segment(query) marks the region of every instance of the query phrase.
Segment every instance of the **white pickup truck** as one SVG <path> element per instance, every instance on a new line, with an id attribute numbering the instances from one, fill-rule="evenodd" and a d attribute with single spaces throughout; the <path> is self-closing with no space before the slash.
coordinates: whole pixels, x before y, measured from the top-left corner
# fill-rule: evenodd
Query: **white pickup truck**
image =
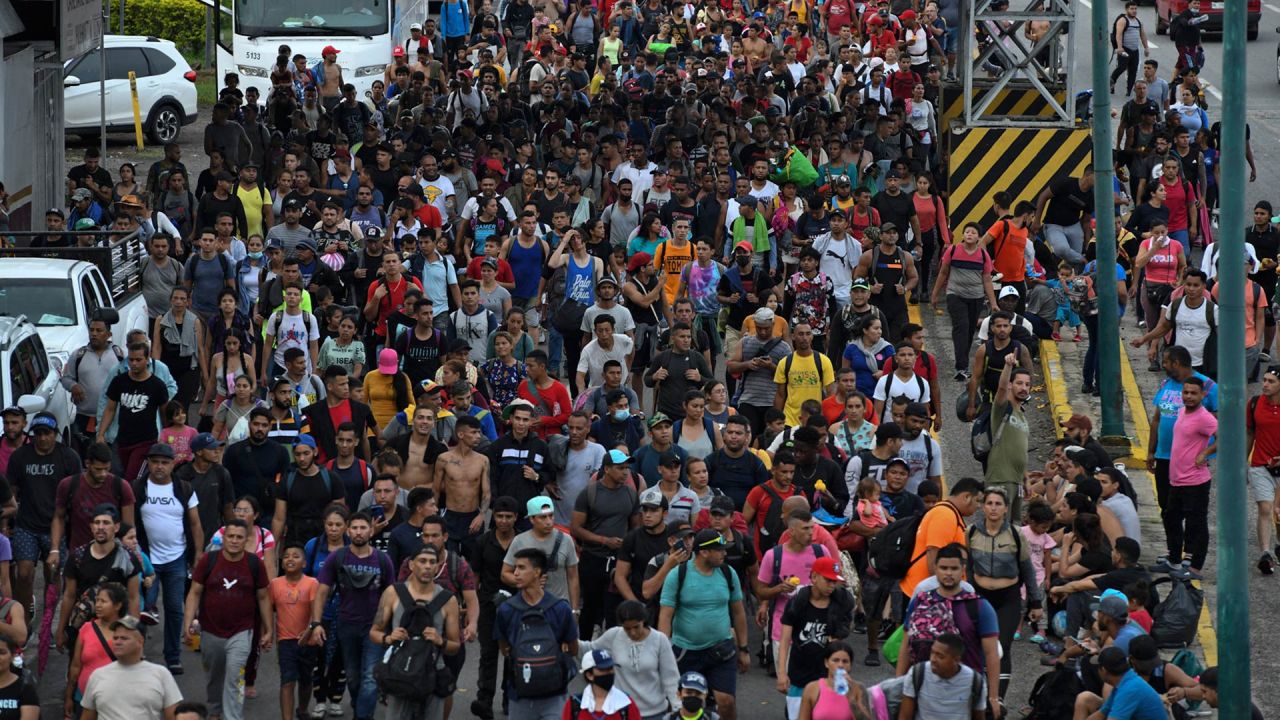
<path id="1" fill-rule="evenodd" d="M 135 329 L 150 330 L 147 307 L 141 292 L 141 262 L 145 257 L 145 246 L 135 235 L 103 247 L 81 248 L 9 248 L 0 250 L 0 316 L 24 316 L 35 325 L 48 355 L 62 366 L 75 350 L 87 344 L 89 320 L 100 318 L 112 323 L 112 340 L 123 349 L 128 331 Z"/>

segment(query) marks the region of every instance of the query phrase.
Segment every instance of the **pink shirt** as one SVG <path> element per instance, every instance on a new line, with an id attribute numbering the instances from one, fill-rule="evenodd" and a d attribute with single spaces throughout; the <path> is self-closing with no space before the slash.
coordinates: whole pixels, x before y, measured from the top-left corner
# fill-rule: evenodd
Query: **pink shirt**
<path id="1" fill-rule="evenodd" d="M 1045 581 L 1044 552 L 1054 548 L 1058 545 L 1051 534 L 1037 534 L 1027 525 L 1022 525 L 1019 529 L 1028 548 L 1029 555 L 1035 571 L 1038 585 L 1043 585 Z"/>
<path id="2" fill-rule="evenodd" d="M 767 552 L 761 562 L 757 578 L 767 585 L 772 585 L 774 581 L 773 565 L 775 552 L 780 552 L 782 556 L 779 576 L 783 580 L 793 577 L 800 579 L 796 589 L 810 584 L 811 572 L 816 556 L 812 547 L 806 548 L 800 553 L 794 554 L 787 550 L 785 545 L 779 545 Z M 793 591 L 774 597 L 775 609 L 773 615 L 771 636 L 774 641 L 780 640 L 782 611 L 794 593 Z"/>
<path id="3" fill-rule="evenodd" d="M 1181 243 L 1174 240 L 1169 239 L 1165 247 L 1157 249 L 1150 257 L 1144 268 L 1146 272 L 1147 281 L 1153 284 L 1174 285 L 1178 284 L 1177 270 L 1179 258 L 1183 253 Z M 1140 249 L 1145 250 L 1152 245 L 1153 239 L 1149 238 L 1141 242 Z"/>
<path id="4" fill-rule="evenodd" d="M 1194 486 L 1206 483 L 1211 479 L 1210 470 L 1207 464 L 1203 466 L 1196 466 L 1196 458 L 1208 445 L 1218 426 L 1217 417 L 1202 407 L 1188 414 L 1185 407 L 1178 411 L 1174 426 L 1170 462 L 1170 486 Z"/>
<path id="5" fill-rule="evenodd" d="M 189 444 L 198 433 L 195 428 L 183 425 L 181 429 L 167 427 L 161 431 L 159 441 L 171 446 L 175 454 L 175 463 L 190 462 L 194 456 Z"/>

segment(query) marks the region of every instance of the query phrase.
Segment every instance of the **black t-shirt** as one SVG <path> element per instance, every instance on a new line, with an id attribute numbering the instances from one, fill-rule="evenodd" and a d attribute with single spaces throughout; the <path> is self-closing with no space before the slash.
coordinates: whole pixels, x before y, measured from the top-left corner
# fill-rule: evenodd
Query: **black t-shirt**
<path id="1" fill-rule="evenodd" d="M 82 468 L 79 456 L 68 447 L 58 444 L 49 455 L 40 455 L 33 444 L 28 444 L 16 449 L 10 457 L 8 469 L 10 482 L 22 499 L 22 511 L 15 516 L 15 526 L 40 534 L 48 534 L 56 505 L 56 488 L 61 479 L 80 473 Z"/>
<path id="2" fill-rule="evenodd" d="M 116 442 L 118 446 L 134 445 L 148 441 L 154 441 L 159 437 L 157 421 L 159 410 L 168 400 L 167 386 L 153 373 L 144 381 L 136 381 L 127 373 L 115 377 L 108 386 L 107 397 L 117 403 L 116 414 L 119 424 Z"/>
<path id="3" fill-rule="evenodd" d="M 692 231 L 697 212 L 697 203 L 690 198 L 688 206 L 678 204 L 674 199 L 664 204 L 659 214 L 665 227 L 670 228 L 676 219 L 686 219 L 689 223 Z"/>
<path id="4" fill-rule="evenodd" d="M 371 544 L 376 548 L 385 552 L 389 551 L 392 540 L 392 531 L 406 522 L 407 512 L 399 506 L 395 506 L 395 513 L 388 518 L 388 523 L 384 529 L 379 533 L 371 538 Z"/>
<path id="5" fill-rule="evenodd" d="M 502 568 L 508 548 L 503 547 L 493 530 L 489 530 L 479 539 L 479 552 L 476 563 L 473 567 L 483 596 L 495 593 L 500 589 L 512 591 L 515 589 L 502 582 L 501 573 Z"/>
<path id="6" fill-rule="evenodd" d="M 618 555 L 618 559 L 630 562 L 629 583 L 634 594 L 638 597 L 642 597 L 642 589 L 646 568 L 651 558 L 668 550 L 667 536 L 665 532 L 655 535 L 641 527 L 632 530 L 624 537 L 622 545 Z"/>
<path id="7" fill-rule="evenodd" d="M 901 191 L 896 195 L 891 195 L 886 192 L 877 193 L 872 201 L 872 207 L 879 212 L 882 224 L 890 222 L 894 223 L 897 229 L 901 245 L 905 245 L 906 232 L 910 227 L 910 219 L 916 215 L 914 203 L 910 194 Z"/>
<path id="8" fill-rule="evenodd" d="M 1246 235 L 1246 241 L 1253 245 L 1259 260 L 1268 259 L 1275 261 L 1280 253 L 1280 233 L 1268 225 L 1265 232 L 1256 232 L 1251 226 Z M 1274 298 L 1277 280 L 1277 268 L 1274 266 L 1262 269 L 1257 273 L 1248 276 L 1264 290 L 1268 298 Z"/>
<path id="9" fill-rule="evenodd" d="M 792 685 L 803 687 L 808 683 L 827 676 L 824 659 L 826 644 L 848 634 L 848 618 L 852 617 L 855 605 L 852 595 L 840 588 L 831 596 L 829 607 L 817 609 L 809 600 L 811 589 L 805 586 L 788 602 L 780 621 L 792 628 L 792 641 L 787 670 Z"/>
<path id="10" fill-rule="evenodd" d="M 198 203 L 196 223 L 196 228 L 215 227 L 217 216 L 223 213 L 229 213 L 235 220 L 237 232 L 243 235 L 247 229 L 242 201 L 233 192 L 225 199 L 219 199 L 212 191 L 203 195 Z"/>
<path id="11" fill-rule="evenodd" d="M 550 225 L 552 221 L 553 213 L 557 210 L 569 210 L 567 197 L 563 192 L 557 191 L 554 196 L 548 197 L 544 191 L 539 191 L 532 194 L 532 199 L 538 210 L 538 219 L 540 223 Z"/>
<path id="12" fill-rule="evenodd" d="M 1092 214 L 1094 206 L 1093 191 L 1080 189 L 1078 179 L 1065 175 L 1053 181 L 1049 186 L 1053 196 L 1049 201 L 1045 211 L 1043 222 L 1047 224 L 1066 226 L 1078 224 L 1084 214 Z"/>
<path id="13" fill-rule="evenodd" d="M 1131 584 L 1140 581 L 1150 583 L 1152 579 L 1150 574 L 1144 567 L 1127 567 L 1123 568 L 1115 568 L 1093 579 L 1099 593 L 1111 589 L 1123 592 Z"/>
<path id="14" fill-rule="evenodd" d="M 110 552 L 106 557 L 101 559 L 94 557 L 90 549 L 91 545 L 85 545 L 72 551 L 66 561 L 63 572 L 66 579 L 74 579 L 77 584 L 77 595 L 82 594 L 91 587 L 106 582 L 126 583 L 128 579 L 143 572 L 138 559 L 118 545 L 115 552 Z"/>
<path id="15" fill-rule="evenodd" d="M 403 361 L 402 369 L 409 377 L 412 383 L 416 387 L 426 380 L 433 378 L 441 363 L 443 334 L 438 330 L 433 330 L 428 338 L 424 340 L 417 337 L 416 328 L 411 328 L 397 339 L 396 348 Z"/>
<path id="16" fill-rule="evenodd" d="M 184 480 L 190 484 L 199 501 L 197 512 L 206 534 L 211 535 L 214 530 L 224 525 L 224 509 L 235 502 L 236 495 L 229 471 L 221 465 L 215 464 L 202 473 L 196 470 L 195 462 L 183 464 L 174 474 L 175 479 Z"/>
<path id="17" fill-rule="evenodd" d="M 1108 572 L 1113 569 L 1111 558 L 1111 549 L 1109 543 L 1104 542 L 1102 547 L 1095 550 L 1091 550 L 1085 549 L 1082 553 L 1078 563 L 1087 569 L 1087 575 Z"/>
<path id="18" fill-rule="evenodd" d="M 268 527 L 274 513 L 274 498 L 272 487 L 276 479 L 289 471 L 289 454 L 281 444 L 269 438 L 260 445 L 256 445 L 249 439 L 230 445 L 224 453 L 222 464 L 231 475 L 235 497 L 251 495 L 258 499 L 262 510 L 260 522 Z"/>
<path id="19" fill-rule="evenodd" d="M 112 181 L 110 173 L 104 168 L 100 166 L 94 171 L 90 172 L 86 166 L 82 164 L 72 168 L 68 173 L 68 179 L 72 181 L 76 188 L 87 188 L 86 179 L 91 177 L 95 183 L 100 187 L 112 187 Z"/>
<path id="20" fill-rule="evenodd" d="M 305 475 L 296 469 L 292 469 L 281 478 L 282 487 L 277 489 L 277 498 L 285 499 L 288 510 L 288 522 L 297 520 L 316 521 L 321 518 L 325 508 L 331 503 L 344 500 L 346 496 L 344 486 L 340 479 L 327 470 L 319 472 L 314 475 Z M 292 487 L 288 487 L 291 474 L 293 478 Z M 327 487 L 324 478 L 325 474 L 329 479 Z"/>
<path id="21" fill-rule="evenodd" d="M 748 273 L 741 276 L 741 290 L 729 280 L 727 273 L 721 275 L 716 292 L 721 295 L 730 296 L 736 292 L 740 292 L 743 296 L 740 302 L 729 306 L 729 312 L 726 324 L 731 327 L 740 328 L 747 317 L 764 305 L 765 294 L 773 288 L 774 284 L 768 273 L 757 270 L 753 271 L 749 269 Z M 757 298 L 757 303 L 750 303 L 746 298 L 746 294 L 755 294 Z M 751 358 L 742 358 L 746 360 Z"/>
<path id="22" fill-rule="evenodd" d="M 325 202 L 328 198 L 318 193 L 312 187 L 311 192 L 305 194 L 296 190 L 289 193 L 286 197 L 286 201 L 295 199 L 303 204 L 303 214 L 299 224 L 306 228 L 314 228 L 321 220 L 318 209 L 314 210 L 308 203 L 315 200 L 317 208 Z"/>
<path id="23" fill-rule="evenodd" d="M 395 527 L 388 530 L 386 534 L 387 538 L 386 547 L 382 549 L 388 553 L 394 566 L 400 567 L 401 563 L 423 544 L 421 539 L 422 533 L 422 525 L 415 526 L 406 521 L 398 522 Z"/>
<path id="24" fill-rule="evenodd" d="M 20 675 L 13 682 L 6 686 L 0 688 L 0 720 L 21 720 L 21 708 L 28 706 L 39 707 L 40 703 L 35 683 L 25 683 Z"/>
<path id="25" fill-rule="evenodd" d="M 923 515 L 925 509 L 923 500 L 914 493 L 904 490 L 899 493 L 890 493 L 886 491 L 881 491 L 881 503 L 888 513 L 892 515 L 895 520 L 918 515 Z"/>

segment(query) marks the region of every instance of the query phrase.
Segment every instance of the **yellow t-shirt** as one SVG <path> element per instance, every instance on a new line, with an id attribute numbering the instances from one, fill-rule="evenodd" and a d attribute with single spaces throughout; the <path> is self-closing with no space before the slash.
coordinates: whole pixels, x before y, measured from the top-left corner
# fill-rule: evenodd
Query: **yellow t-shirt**
<path id="1" fill-rule="evenodd" d="M 385 427 L 395 416 L 399 412 L 405 409 L 397 406 L 393 375 L 385 375 L 375 370 L 367 374 L 364 379 L 364 387 L 367 401 L 375 420 L 379 427 Z M 410 389 L 409 396 L 412 397 L 412 384 L 405 375 L 405 382 Z"/>
<path id="2" fill-rule="evenodd" d="M 822 401 L 824 387 L 835 383 L 835 371 L 831 362 L 824 354 L 814 353 L 807 358 L 794 353 L 779 362 L 775 374 L 774 383 L 786 386 L 786 399 L 784 409 L 787 425 L 792 426 L 799 426 L 800 406 L 807 400 Z M 821 361 L 821 368 L 816 364 Z"/>
<path id="3" fill-rule="evenodd" d="M 666 273 L 664 293 L 668 308 L 674 304 L 679 289 L 682 269 L 694 261 L 694 248 L 692 242 L 686 242 L 685 247 L 677 247 L 669 240 L 660 244 L 655 252 L 653 263 L 655 269 L 664 269 Z"/>
<path id="4" fill-rule="evenodd" d="M 248 233 L 240 240 L 247 241 L 248 237 L 254 235 L 260 235 L 265 238 L 268 229 L 264 227 L 263 216 L 264 218 L 263 207 L 272 203 L 270 194 L 257 187 L 246 190 L 237 184 L 235 188 L 235 194 L 241 201 L 247 221 Z"/>

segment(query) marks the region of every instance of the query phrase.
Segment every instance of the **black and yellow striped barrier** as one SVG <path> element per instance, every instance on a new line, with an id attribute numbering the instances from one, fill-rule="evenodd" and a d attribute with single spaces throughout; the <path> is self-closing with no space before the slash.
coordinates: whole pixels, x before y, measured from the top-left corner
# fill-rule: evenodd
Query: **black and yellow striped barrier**
<path id="1" fill-rule="evenodd" d="M 1060 129 L 979 128 L 953 134 L 948 169 L 948 213 L 951 226 L 958 230 L 969 222 L 983 222 L 990 219 L 991 201 L 995 192 L 1008 191 L 1014 195 L 1014 202 L 1022 200 L 1033 201 L 1052 179 L 1064 175 L 1078 177 L 1091 159 L 1092 139 L 1088 129 Z"/>
<path id="2" fill-rule="evenodd" d="M 1053 118 L 1055 113 L 1047 100 L 1039 92 L 1030 88 L 1006 87 L 999 91 L 996 98 L 981 115 L 985 118 Z M 951 84 L 943 87 L 939 127 L 945 131 L 951 130 L 959 124 L 964 124 L 964 107 L 963 84 Z M 986 88 L 974 87 L 972 93 L 974 104 L 981 102 L 988 92 Z M 1066 93 L 1059 90 L 1055 95 L 1055 100 L 1061 105 L 1065 103 Z"/>

